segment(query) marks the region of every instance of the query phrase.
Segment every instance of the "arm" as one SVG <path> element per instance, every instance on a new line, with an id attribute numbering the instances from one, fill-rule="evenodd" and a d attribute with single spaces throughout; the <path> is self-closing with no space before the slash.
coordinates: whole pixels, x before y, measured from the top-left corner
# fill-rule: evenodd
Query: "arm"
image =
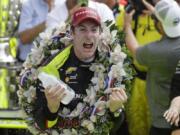
<path id="1" fill-rule="evenodd" d="M 45 91 L 37 90 L 37 97 L 35 110 L 34 112 L 36 124 L 37 124 L 39 128 L 44 129 L 50 128 L 56 124 L 58 120 L 58 111 L 60 107 L 60 103 L 62 98 L 65 96 L 64 89 L 60 88 L 62 87 L 58 85 L 57 86 L 49 87 L 44 90 Z"/>
<path id="2" fill-rule="evenodd" d="M 22 43 L 23 44 L 27 44 L 32 42 L 39 34 L 40 33 L 45 30 L 45 22 L 43 22 L 39 24 L 33 27 L 34 28 L 27 29 L 19 33 L 20 39 Z"/>
<path id="3" fill-rule="evenodd" d="M 33 15 L 35 14 L 33 7 L 33 5 L 31 1 L 28 1 L 24 3 L 22 8 L 20 20 L 19 35 L 20 39 L 22 43 L 23 44 L 27 44 L 32 42 L 39 34 L 40 33 L 45 30 L 46 26 L 45 28 L 45 21 L 42 22 L 34 26 L 33 27 L 31 23 L 35 20 L 33 19 L 35 19 Z M 49 12 L 53 6 L 54 0 L 46 0 L 47 4 L 49 8 Z"/>
<path id="4" fill-rule="evenodd" d="M 128 14 L 129 13 L 125 13 L 124 22 L 124 30 L 126 35 L 125 37 L 125 41 L 128 48 L 131 52 L 133 55 L 134 56 L 136 55 L 136 51 L 139 47 L 139 45 L 136 39 L 131 27 L 132 17 L 135 11 L 133 10 L 132 12 Z"/>

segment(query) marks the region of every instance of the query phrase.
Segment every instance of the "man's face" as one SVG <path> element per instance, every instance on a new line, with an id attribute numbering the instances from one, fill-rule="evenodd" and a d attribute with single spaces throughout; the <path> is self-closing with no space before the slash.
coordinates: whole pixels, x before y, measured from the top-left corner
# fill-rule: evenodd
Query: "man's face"
<path id="1" fill-rule="evenodd" d="M 76 55 L 79 59 L 84 61 L 87 60 L 88 60 L 94 57 L 96 49 L 97 49 L 97 45 L 99 40 L 100 32 L 100 26 L 95 23 L 94 21 L 90 20 L 86 20 L 84 21 L 78 25 L 74 27 L 73 33 L 73 37 L 74 49 Z"/>

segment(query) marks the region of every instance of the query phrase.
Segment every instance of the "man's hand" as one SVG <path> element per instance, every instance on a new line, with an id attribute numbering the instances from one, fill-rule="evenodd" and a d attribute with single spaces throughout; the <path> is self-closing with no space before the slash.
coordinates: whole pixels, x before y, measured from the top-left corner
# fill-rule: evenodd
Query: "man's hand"
<path id="1" fill-rule="evenodd" d="M 143 3 L 147 9 L 148 10 L 143 10 L 144 15 L 145 14 L 152 15 L 155 11 L 155 10 L 154 6 L 149 3 L 145 0 L 142 0 Z"/>
<path id="2" fill-rule="evenodd" d="M 129 13 L 125 13 L 124 18 L 124 29 L 129 28 L 131 28 L 131 24 L 133 16 L 135 12 L 135 10 L 133 10 Z"/>
<path id="3" fill-rule="evenodd" d="M 180 120 L 180 96 L 178 96 L 174 98 L 171 102 L 170 108 L 164 113 L 164 116 L 168 123 L 169 122 L 172 126 L 174 124 L 176 126 L 180 126 L 178 124 Z"/>
<path id="4" fill-rule="evenodd" d="M 174 125 L 178 126 L 179 120 L 180 120 L 179 115 L 179 111 L 178 113 L 177 108 L 169 108 L 164 114 L 164 116 L 167 122 L 171 124 L 171 125 L 175 124 Z"/>
<path id="5" fill-rule="evenodd" d="M 124 90 L 119 88 L 114 88 L 113 87 L 112 92 L 110 95 L 109 103 L 109 107 L 111 112 L 114 112 L 122 107 L 123 107 L 123 105 L 127 100 L 128 97 L 127 96 Z"/>
<path id="6" fill-rule="evenodd" d="M 60 103 L 64 96 L 66 95 L 65 92 L 64 88 L 59 85 L 55 85 L 57 86 L 52 86 L 52 87 L 50 86 L 45 89 L 45 94 L 47 101 L 48 107 L 50 111 L 50 112 L 54 113 L 57 112 L 60 106 Z"/>

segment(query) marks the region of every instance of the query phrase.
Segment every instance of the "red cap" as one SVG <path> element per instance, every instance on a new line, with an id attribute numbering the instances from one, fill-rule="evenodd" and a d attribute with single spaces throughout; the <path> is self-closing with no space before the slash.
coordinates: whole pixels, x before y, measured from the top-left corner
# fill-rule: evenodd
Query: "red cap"
<path id="1" fill-rule="evenodd" d="M 80 8 L 73 13 L 72 20 L 72 25 L 75 26 L 76 26 L 82 22 L 87 19 L 93 20 L 94 21 L 99 25 L 101 24 L 101 20 L 100 17 L 97 12 L 93 9 L 88 7 L 82 7 Z"/>

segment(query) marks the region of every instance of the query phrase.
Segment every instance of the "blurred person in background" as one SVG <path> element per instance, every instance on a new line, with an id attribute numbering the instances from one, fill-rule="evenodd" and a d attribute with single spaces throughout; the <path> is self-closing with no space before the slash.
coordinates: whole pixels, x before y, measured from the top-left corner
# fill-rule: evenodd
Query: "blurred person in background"
<path id="1" fill-rule="evenodd" d="M 24 0 L 22 4 L 22 8 L 20 18 L 18 32 L 19 36 L 18 55 L 17 57 L 20 62 L 26 61 L 25 60 L 28 54 L 33 46 L 32 42 L 34 41 L 34 40 L 39 34 L 40 33 L 45 30 L 46 26 L 45 27 L 46 21 L 46 19 L 48 12 L 52 11 L 51 10 L 54 6 L 54 4 L 61 3 L 63 2 L 58 0 L 57 1 L 56 3 L 54 0 Z"/>
<path id="2" fill-rule="evenodd" d="M 180 57 L 180 17 L 180 9 L 177 3 L 173 0 L 162 0 L 157 2 L 155 8 L 143 0 L 143 3 L 150 9 L 151 13 L 155 13 L 157 18 L 154 18 L 157 30 L 163 35 L 162 40 L 151 43 L 146 46 L 140 47 L 133 33 L 131 26 L 132 17 L 135 11 L 131 11 L 130 13 L 126 13 L 124 26 L 126 34 L 126 42 L 128 47 L 132 53 L 139 63 L 148 67 L 147 76 L 147 89 L 148 101 L 152 117 L 152 122 L 150 131 L 150 135 L 170 135 L 173 130 L 170 125 L 163 117 L 165 110 L 168 109 L 170 99 L 169 97 L 171 81 L 177 63 Z"/>
<path id="3" fill-rule="evenodd" d="M 60 4 L 56 5 L 54 9 L 49 13 L 47 17 L 47 21 L 46 24 L 47 28 L 52 28 L 56 27 L 62 22 L 64 22 L 69 21 L 71 14 L 77 9 L 82 6 L 87 6 L 96 10 L 98 10 L 97 11 L 101 18 L 102 22 L 104 22 L 108 20 L 110 20 L 114 21 L 114 18 L 113 13 L 109 7 L 103 3 L 99 3 L 91 0 L 65 0 Z"/>

